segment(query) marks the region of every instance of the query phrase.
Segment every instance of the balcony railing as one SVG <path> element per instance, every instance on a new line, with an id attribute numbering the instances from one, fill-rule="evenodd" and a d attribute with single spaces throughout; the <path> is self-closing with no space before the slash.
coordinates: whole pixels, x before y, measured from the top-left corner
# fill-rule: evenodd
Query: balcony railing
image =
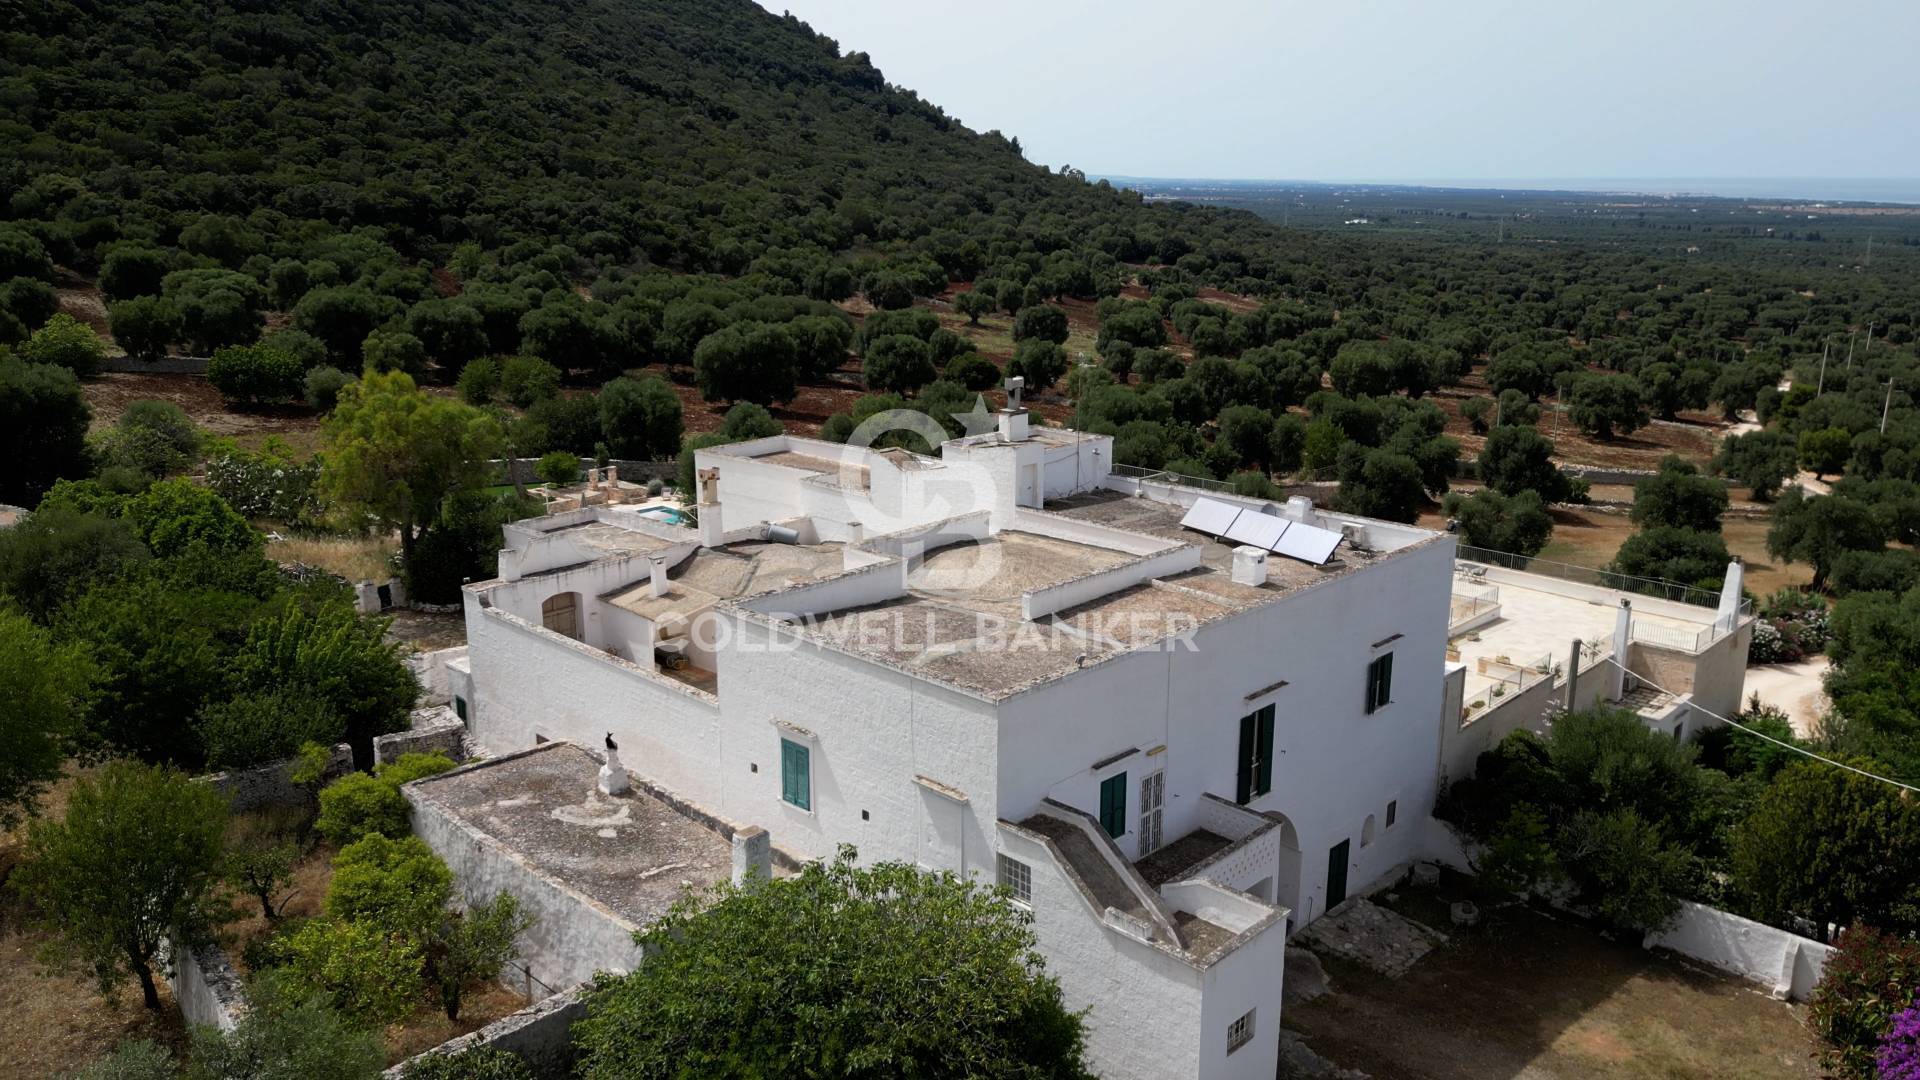
<path id="1" fill-rule="evenodd" d="M 1641 577 L 1461 544 L 1457 548 L 1457 559 L 1491 565 L 1619 591 L 1638 593 L 1696 606 L 1718 609 L 1719 593 L 1675 582 Z M 1751 602 L 1742 601 L 1741 615 L 1749 613 Z"/>

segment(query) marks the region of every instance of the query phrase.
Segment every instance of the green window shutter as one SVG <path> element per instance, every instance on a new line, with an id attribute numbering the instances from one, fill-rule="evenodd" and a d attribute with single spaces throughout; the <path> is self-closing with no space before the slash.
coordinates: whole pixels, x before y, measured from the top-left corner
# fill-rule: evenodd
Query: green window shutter
<path id="1" fill-rule="evenodd" d="M 1256 715 L 1247 715 L 1240 719 L 1238 766 L 1236 785 L 1236 802 L 1243 805 L 1252 800 L 1255 777 Z"/>
<path id="2" fill-rule="evenodd" d="M 1376 710 L 1376 695 L 1378 683 L 1378 661 L 1370 661 L 1367 669 L 1365 695 L 1365 712 L 1370 715 Z"/>
<path id="3" fill-rule="evenodd" d="M 782 759 L 782 799 L 802 809 L 810 809 L 810 790 L 809 749 L 784 738 L 781 743 Z"/>
<path id="4" fill-rule="evenodd" d="M 1100 823 L 1109 836 L 1118 838 L 1126 833 L 1126 807 L 1128 774 L 1121 773 L 1102 782 L 1100 792 Z"/>
<path id="5" fill-rule="evenodd" d="M 1274 735 L 1276 707 L 1269 704 L 1257 712 L 1257 767 L 1253 782 L 1254 793 L 1261 796 L 1272 791 L 1272 769 L 1274 753 Z"/>
<path id="6" fill-rule="evenodd" d="M 1380 658 L 1381 668 L 1381 674 L 1379 682 L 1378 707 L 1383 707 L 1391 701 L 1391 686 L 1394 654 L 1390 652 L 1385 654 Z"/>

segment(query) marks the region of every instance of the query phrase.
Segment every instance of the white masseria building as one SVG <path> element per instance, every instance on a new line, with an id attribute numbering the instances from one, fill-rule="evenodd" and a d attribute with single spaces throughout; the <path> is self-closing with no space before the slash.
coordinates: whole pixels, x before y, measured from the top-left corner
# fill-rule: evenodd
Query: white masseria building
<path id="1" fill-rule="evenodd" d="M 1007 885 L 1032 910 L 1040 945 L 1072 1008 L 1088 1007 L 1092 1065 L 1106 1078 L 1275 1076 L 1285 943 L 1290 932 L 1423 853 L 1448 750 L 1466 758 L 1500 732 L 1543 723 L 1564 676 L 1479 663 L 1449 629 L 1470 621 L 1472 638 L 1500 630 L 1498 591 L 1538 584 L 1534 575 L 1456 567 L 1454 539 L 1432 530 L 1115 475 L 1109 438 L 1032 425 L 1017 407 L 998 414 L 998 430 L 945 442 L 940 458 L 781 436 L 699 451 L 697 530 L 627 506 L 594 507 L 508 525 L 499 578 L 466 587 L 467 656 L 448 665 L 452 695 L 474 743 L 496 756 L 559 740 L 597 749 L 610 733 L 632 774 L 715 820 L 765 827 L 780 862 L 826 857 L 852 843 L 863 861 L 903 860 Z M 1696 623 L 1729 631 L 1689 639 L 1711 651 L 1734 638 L 1744 659 L 1745 618 L 1691 608 Z M 1630 692 L 1589 672 L 1579 703 Z M 1512 675 L 1516 710 L 1480 689 Z M 1564 598 L 1613 621 L 1610 596 Z M 1628 637 L 1593 644 L 1593 657 L 1640 648 Z M 1554 615 L 1544 640 L 1567 646 Z"/>

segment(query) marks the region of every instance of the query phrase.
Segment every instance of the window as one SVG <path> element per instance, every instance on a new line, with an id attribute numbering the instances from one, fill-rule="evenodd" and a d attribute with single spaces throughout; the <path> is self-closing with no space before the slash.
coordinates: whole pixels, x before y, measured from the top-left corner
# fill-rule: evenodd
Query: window
<path id="1" fill-rule="evenodd" d="M 1386 810 L 1385 827 L 1389 828 L 1393 827 L 1397 819 L 1397 799 L 1389 802 Z"/>
<path id="2" fill-rule="evenodd" d="M 468 719 L 468 707 L 466 699 L 460 696 L 455 696 L 454 701 L 454 708 L 457 718 L 464 722 Z"/>
<path id="3" fill-rule="evenodd" d="M 1255 798 L 1271 792 L 1275 712 L 1275 706 L 1270 704 L 1240 719 L 1239 762 L 1236 789 L 1236 801 L 1243 805 Z"/>
<path id="4" fill-rule="evenodd" d="M 1251 1041 L 1254 1033 L 1255 1019 L 1255 1011 L 1251 1010 L 1231 1023 L 1228 1028 L 1227 1053 L 1231 1054 Z"/>
<path id="5" fill-rule="evenodd" d="M 783 738 L 781 744 L 782 778 L 782 800 L 804 810 L 811 810 L 810 787 L 810 752 L 808 747 Z"/>
<path id="6" fill-rule="evenodd" d="M 1102 782 L 1100 789 L 1100 824 L 1109 836 L 1117 838 L 1126 833 L 1126 817 L 1128 782 L 1128 773 L 1122 772 Z"/>
<path id="7" fill-rule="evenodd" d="M 1371 714 L 1388 704 L 1391 699 L 1391 684 L 1393 664 L 1393 654 L 1389 652 L 1376 657 L 1369 665 L 1367 678 L 1366 713 Z"/>
<path id="8" fill-rule="evenodd" d="M 998 876 L 998 883 L 1008 889 L 1014 899 L 1026 904 L 1031 904 L 1031 869 L 1029 865 L 1000 853 L 997 858 Z"/>

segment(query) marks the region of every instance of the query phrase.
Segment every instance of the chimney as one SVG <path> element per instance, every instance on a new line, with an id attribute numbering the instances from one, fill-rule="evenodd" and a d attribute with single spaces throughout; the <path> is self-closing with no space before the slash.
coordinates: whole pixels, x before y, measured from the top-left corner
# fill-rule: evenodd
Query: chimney
<path id="1" fill-rule="evenodd" d="M 618 469 L 617 465 L 609 464 L 605 471 L 605 476 L 606 482 L 609 487 L 618 487 Z"/>
<path id="2" fill-rule="evenodd" d="M 697 509 L 699 542 L 703 548 L 714 548 L 721 546 L 723 541 L 722 516 L 722 507 L 717 503 L 700 505 Z"/>
<path id="3" fill-rule="evenodd" d="M 856 546 L 864 542 L 864 526 L 860 521 L 847 522 L 848 536 L 846 543 L 850 546 Z"/>
<path id="4" fill-rule="evenodd" d="M 650 567 L 651 593 L 653 597 L 662 597 L 668 594 L 669 586 L 668 570 L 665 557 L 657 554 L 648 556 Z"/>
<path id="5" fill-rule="evenodd" d="M 1736 555 L 1728 565 L 1718 606 L 1716 627 L 1730 631 L 1737 625 L 1744 582 L 1744 563 Z"/>
<path id="6" fill-rule="evenodd" d="M 736 830 L 732 837 L 732 868 L 731 879 L 733 884 L 740 885 L 755 877 L 766 879 L 770 878 L 772 868 L 770 835 L 764 828 L 753 826 Z"/>
<path id="7" fill-rule="evenodd" d="M 599 488 L 601 477 L 601 470 L 597 467 L 590 467 L 587 472 L 587 486 L 588 490 L 595 490 Z"/>
<path id="8" fill-rule="evenodd" d="M 1287 499 L 1284 516 L 1296 522 L 1306 523 L 1313 510 L 1313 503 L 1310 497 L 1300 495 L 1296 495 Z"/>
<path id="9" fill-rule="evenodd" d="M 1265 584 L 1268 574 L 1267 560 L 1268 554 L 1266 550 L 1251 546 L 1241 546 L 1234 549 L 1231 578 L 1235 583 L 1257 587 Z"/>
<path id="10" fill-rule="evenodd" d="M 1029 415 L 1026 409 L 1007 408 L 999 412 L 999 433 L 1002 440 L 1008 442 L 1024 441 L 1030 436 Z"/>
<path id="11" fill-rule="evenodd" d="M 1614 663 L 1609 666 L 1608 696 L 1610 700 L 1617 701 L 1625 694 L 1626 674 L 1625 666 L 1628 662 L 1631 622 L 1631 600 L 1622 598 L 1618 607 L 1612 645 Z"/>

